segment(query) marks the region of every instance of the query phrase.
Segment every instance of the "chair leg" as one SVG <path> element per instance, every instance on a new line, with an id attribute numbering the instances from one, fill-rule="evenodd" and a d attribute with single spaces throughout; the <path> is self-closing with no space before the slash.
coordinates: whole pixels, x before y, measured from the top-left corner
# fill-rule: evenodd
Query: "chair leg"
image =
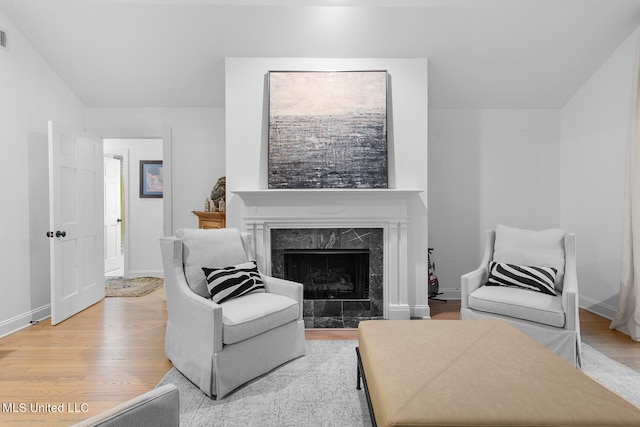
<path id="1" fill-rule="evenodd" d="M 357 384 L 356 388 L 357 390 L 361 390 L 361 378 L 360 365 L 358 362 L 357 367 Z M 356 346 L 356 352 L 359 360 L 359 352 L 357 347 Z"/>

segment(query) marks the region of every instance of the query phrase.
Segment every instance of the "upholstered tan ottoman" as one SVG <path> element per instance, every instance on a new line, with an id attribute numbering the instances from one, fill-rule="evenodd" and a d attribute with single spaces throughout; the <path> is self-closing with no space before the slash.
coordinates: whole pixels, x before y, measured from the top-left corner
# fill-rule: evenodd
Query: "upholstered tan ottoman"
<path id="1" fill-rule="evenodd" d="M 500 320 L 440 321 L 408 320 L 404 321 L 363 321 L 359 324 L 358 373 L 364 378 L 375 426 L 640 426 L 640 409 L 617 395 L 515 328 Z"/>

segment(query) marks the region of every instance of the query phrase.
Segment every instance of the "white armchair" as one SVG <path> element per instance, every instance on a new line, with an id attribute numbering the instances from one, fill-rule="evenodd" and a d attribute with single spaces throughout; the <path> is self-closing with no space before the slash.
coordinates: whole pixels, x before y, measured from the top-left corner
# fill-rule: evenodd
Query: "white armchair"
<path id="1" fill-rule="evenodd" d="M 241 385 L 265 373 L 290 360 L 305 354 L 306 347 L 302 315 L 303 291 L 301 284 L 280 279 L 262 276 L 267 292 L 251 293 L 219 304 L 211 301 L 203 268 L 221 268 L 250 261 L 250 239 L 236 229 L 182 229 L 177 231 L 176 237 L 160 238 L 164 271 L 168 315 L 165 344 L 165 353 L 177 369 L 206 394 L 220 399 Z"/>
<path id="2" fill-rule="evenodd" d="M 476 270 L 461 276 L 461 319 L 497 318 L 506 320 L 559 355 L 577 366 L 581 365 L 581 345 L 575 248 L 575 235 L 558 229 L 538 231 L 524 230 L 498 225 L 496 229 L 487 231 L 484 255 L 480 265 Z M 555 295 L 515 287 L 499 286 L 487 286 L 491 261 L 509 262 L 515 264 L 533 266 L 556 267 Z"/>
<path id="3" fill-rule="evenodd" d="M 180 423 L 179 416 L 179 392 L 175 384 L 167 384 L 156 388 L 85 420 L 73 425 L 72 427 L 179 427 Z"/>

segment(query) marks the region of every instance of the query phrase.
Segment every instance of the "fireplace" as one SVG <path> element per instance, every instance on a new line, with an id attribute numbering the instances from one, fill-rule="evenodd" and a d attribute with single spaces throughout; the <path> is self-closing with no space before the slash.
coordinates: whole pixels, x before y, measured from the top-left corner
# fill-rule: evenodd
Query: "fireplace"
<path id="1" fill-rule="evenodd" d="M 383 301 L 383 230 L 379 228 L 296 228 L 278 229 L 274 228 L 270 231 L 272 272 L 273 276 L 304 283 L 304 301 L 303 314 L 306 328 L 328 328 L 357 327 L 360 320 L 382 318 L 384 306 Z"/>
<path id="2" fill-rule="evenodd" d="M 368 299 L 369 273 L 369 249 L 328 250 L 306 249 L 290 250 L 284 250 L 284 274 L 287 279 L 302 283 L 304 287 L 304 298 L 309 300 L 326 299 Z"/>
<path id="3" fill-rule="evenodd" d="M 416 317 L 428 317 L 429 309 L 427 303 L 409 306 L 409 297 L 413 294 L 416 301 L 427 301 L 426 287 L 409 282 L 413 276 L 408 265 L 408 255 L 410 240 L 408 234 L 409 226 L 408 222 L 411 200 L 417 200 L 422 190 L 391 189 L 285 189 L 229 190 L 232 195 L 228 204 L 230 211 L 242 215 L 244 229 L 252 235 L 252 245 L 258 266 L 264 274 L 284 278 L 284 249 L 369 249 L 369 289 L 367 298 L 349 298 L 305 299 L 303 312 L 306 327 L 355 327 L 360 320 L 370 318 L 409 319 L 412 314 Z"/>

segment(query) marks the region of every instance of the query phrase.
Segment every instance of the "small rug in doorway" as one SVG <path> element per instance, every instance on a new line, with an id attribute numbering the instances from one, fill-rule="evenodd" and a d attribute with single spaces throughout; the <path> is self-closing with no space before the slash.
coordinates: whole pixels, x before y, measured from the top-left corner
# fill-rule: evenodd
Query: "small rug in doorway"
<path id="1" fill-rule="evenodd" d="M 105 296 L 110 297 L 137 297 L 146 295 L 162 287 L 164 282 L 162 278 L 154 277 L 137 277 L 133 278 L 115 277 L 107 277 L 105 280 Z"/>

